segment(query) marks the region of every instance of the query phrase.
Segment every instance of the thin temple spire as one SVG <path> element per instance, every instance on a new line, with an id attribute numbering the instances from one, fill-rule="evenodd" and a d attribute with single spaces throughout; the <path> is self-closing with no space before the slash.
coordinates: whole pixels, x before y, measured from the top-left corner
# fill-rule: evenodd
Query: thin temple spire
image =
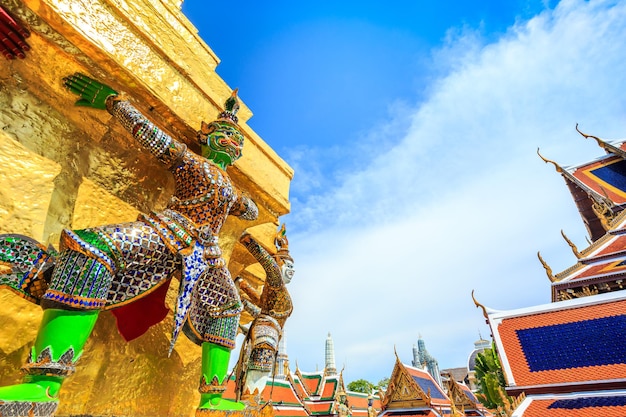
<path id="1" fill-rule="evenodd" d="M 334 343 L 329 331 L 326 341 L 325 350 L 325 367 L 324 371 L 325 375 L 336 375 L 337 373 L 335 362 Z"/>

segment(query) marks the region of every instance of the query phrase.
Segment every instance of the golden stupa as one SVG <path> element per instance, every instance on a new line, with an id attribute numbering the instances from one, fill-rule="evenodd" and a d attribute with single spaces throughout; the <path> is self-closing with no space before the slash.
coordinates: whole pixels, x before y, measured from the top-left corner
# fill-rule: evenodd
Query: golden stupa
<path id="1" fill-rule="evenodd" d="M 215 72 L 219 60 L 198 35 L 197 31 L 180 10 L 182 0 L 0 0 L 0 4 L 29 29 L 27 58 L 0 61 L 0 179 L 0 233 L 20 233 L 57 247 L 61 230 L 132 221 L 141 212 L 163 207 L 173 191 L 172 175 L 139 146 L 108 113 L 74 106 L 76 97 L 63 88 L 61 78 L 80 71 L 128 94 L 136 107 L 171 135 L 185 139 L 190 148 L 197 149 L 194 139 L 201 120 L 214 120 L 232 90 Z M 199 397 L 197 389 L 200 373 L 200 348 L 181 336 L 171 357 L 167 356 L 173 314 L 139 338 L 128 343 L 119 336 L 112 313 L 102 312 L 75 373 L 65 382 L 60 398 L 59 416 L 192 416 Z M 293 171 L 246 123 L 252 113 L 242 102 L 238 122 L 245 136 L 244 156 L 228 171 L 236 186 L 252 198 L 259 206 L 259 217 L 253 224 L 230 216 L 219 237 L 233 277 L 247 268 L 245 276 L 257 284 L 263 280 L 263 271 L 237 240 L 245 229 L 268 248 L 272 248 L 279 217 L 289 211 L 288 191 Z M 0 290 L 0 385 L 17 383 L 42 314 L 41 308 L 6 290 Z M 168 303 L 174 300 L 178 284 L 174 279 L 168 294 Z"/>

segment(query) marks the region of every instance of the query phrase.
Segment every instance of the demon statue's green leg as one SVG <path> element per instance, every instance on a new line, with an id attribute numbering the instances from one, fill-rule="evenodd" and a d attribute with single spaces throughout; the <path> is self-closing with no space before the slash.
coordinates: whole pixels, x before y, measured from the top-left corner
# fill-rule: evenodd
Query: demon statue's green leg
<path id="1" fill-rule="evenodd" d="M 227 373 L 231 349 L 220 345 L 207 342 L 202 343 L 202 373 L 200 387 L 201 398 L 197 411 L 201 413 L 204 410 L 241 410 L 245 408 L 245 404 L 221 398 L 225 390 L 227 382 Z"/>
<path id="2" fill-rule="evenodd" d="M 50 415 L 54 413 L 58 405 L 58 393 L 64 378 L 72 374 L 75 370 L 74 365 L 82 353 L 85 344 L 95 324 L 99 311 L 75 311 L 56 309 L 46 309 L 33 347 L 27 362 L 22 369 L 26 374 L 23 379 L 23 383 L 4 387 L 0 387 L 0 415 L 4 416 L 39 415 Z"/>

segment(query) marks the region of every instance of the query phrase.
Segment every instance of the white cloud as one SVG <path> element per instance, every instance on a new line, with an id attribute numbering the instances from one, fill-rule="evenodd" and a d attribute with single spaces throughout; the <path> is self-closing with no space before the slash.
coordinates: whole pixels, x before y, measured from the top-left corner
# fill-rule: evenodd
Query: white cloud
<path id="1" fill-rule="evenodd" d="M 295 313 L 287 324 L 289 354 L 305 371 L 323 367 L 325 337 L 329 330 L 334 336 L 338 368 L 346 361 L 346 381 L 363 377 L 375 381 L 392 373 L 394 345 L 403 361 L 410 362 L 412 346 L 420 333 L 442 368 L 463 366 L 479 333 L 489 336 L 481 314 L 473 305 L 469 294 L 474 288 L 480 302 L 497 309 L 509 309 L 550 302 L 549 282 L 535 255 L 539 249 L 556 272 L 574 263 L 574 258 L 559 233 L 562 228 L 581 247 L 585 247 L 585 230 L 563 181 L 550 165 L 546 165 L 534 154 L 538 145 L 546 156 L 565 165 L 579 163 L 603 153 L 593 142 L 583 140 L 573 129 L 578 121 L 583 130 L 608 139 L 625 136 L 626 46 L 622 40 L 626 29 L 626 3 L 569 0 L 529 21 L 519 23 L 497 42 L 484 45 L 471 33 L 453 39 L 433 57 L 449 68 L 431 87 L 429 97 L 415 108 L 408 120 L 397 121 L 404 129 L 404 137 L 383 137 L 383 143 L 397 145 L 362 163 L 361 169 L 342 173 L 337 185 L 324 194 L 310 196 L 303 210 L 290 215 L 291 244 L 298 271 L 291 289 L 295 302 Z M 461 60 L 458 45 L 463 45 Z"/>

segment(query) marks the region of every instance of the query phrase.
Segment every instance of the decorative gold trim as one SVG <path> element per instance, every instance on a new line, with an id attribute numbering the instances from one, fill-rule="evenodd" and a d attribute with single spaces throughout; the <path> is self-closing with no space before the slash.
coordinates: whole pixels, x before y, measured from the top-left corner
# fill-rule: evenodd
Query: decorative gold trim
<path id="1" fill-rule="evenodd" d="M 597 195 L 598 193 L 590 189 L 587 185 L 583 183 L 577 178 L 559 165 L 557 163 L 542 156 L 537 147 L 537 153 L 544 162 L 553 164 L 557 172 L 561 174 L 578 186 L 582 190 L 596 203 L 593 204 L 607 204 L 602 202 L 606 199 L 601 196 Z M 592 206 L 592 208 L 595 213 L 595 210 Z M 600 217 L 597 213 L 596 216 Z M 599 219 L 602 221 L 602 218 Z"/>
<path id="2" fill-rule="evenodd" d="M 622 149 L 611 144 L 602 139 L 595 136 L 583 133 L 578 127 L 578 122 L 576 125 L 576 131 L 586 139 L 591 138 L 595 140 L 600 147 L 610 154 L 616 154 L 626 158 L 626 153 Z"/>
<path id="3" fill-rule="evenodd" d="M 227 388 L 226 384 L 220 384 L 217 376 L 214 376 L 209 384 L 207 384 L 205 377 L 201 374 L 200 382 L 198 390 L 201 394 L 223 394 Z"/>
<path id="4" fill-rule="evenodd" d="M 566 235 L 562 229 L 561 230 L 561 234 L 571 248 L 573 252 L 577 259 L 579 259 L 582 257 L 576 246 Z"/>
<path id="5" fill-rule="evenodd" d="M 556 280 L 555 276 L 554 276 L 551 268 L 545 261 L 541 256 L 539 250 L 536 255 L 544 268 L 548 277 L 551 282 L 555 282 Z"/>
<path id="6" fill-rule="evenodd" d="M 475 297 L 474 294 L 475 291 L 473 290 L 472 289 L 471 296 L 474 303 L 477 308 L 481 308 L 483 312 L 483 315 L 485 319 L 488 319 L 488 314 L 485 306 L 478 302 Z"/>
<path id="7" fill-rule="evenodd" d="M 595 140 L 598 144 L 601 147 L 608 151 L 605 147 L 605 142 L 599 138 L 595 136 L 583 133 L 578 127 L 579 125 L 580 124 L 576 123 L 575 128 L 576 131 L 586 139 L 591 138 Z"/>
<path id="8" fill-rule="evenodd" d="M 616 216 L 613 210 L 613 204 L 611 200 L 605 197 L 599 200 L 601 201 L 595 200 L 591 207 L 594 213 L 600 221 L 601 224 L 606 233 L 611 229 L 612 223 Z M 601 187 L 600 188 L 606 196 L 606 191 Z"/>
<path id="9" fill-rule="evenodd" d="M 540 148 L 538 146 L 537 151 L 537 153 L 540 158 L 546 163 L 550 163 L 553 164 L 557 172 L 562 173 L 564 173 L 565 170 L 559 165 L 557 163 L 542 156 L 540 152 Z"/>

